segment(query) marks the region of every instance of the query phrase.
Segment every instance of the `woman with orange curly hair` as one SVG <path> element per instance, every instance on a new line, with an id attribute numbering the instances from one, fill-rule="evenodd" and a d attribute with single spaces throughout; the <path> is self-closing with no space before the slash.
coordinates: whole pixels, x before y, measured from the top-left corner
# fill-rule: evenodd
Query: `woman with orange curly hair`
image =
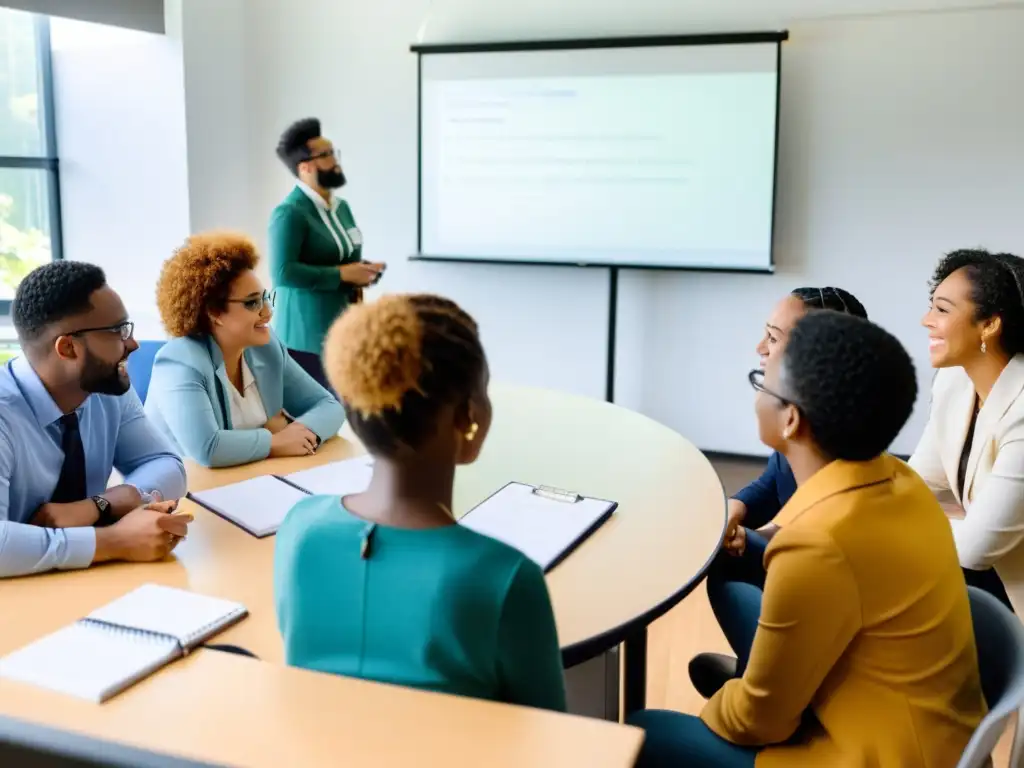
<path id="1" fill-rule="evenodd" d="M 151 420 L 168 435 L 181 454 L 206 466 L 221 467 L 243 464 L 274 456 L 300 456 L 314 453 L 320 442 L 336 434 L 345 417 L 340 403 L 295 362 L 269 328 L 274 295 L 267 293 L 254 271 L 259 258 L 253 243 L 242 235 L 216 232 L 192 236 L 164 264 L 157 286 L 157 303 L 165 329 L 172 339 L 157 353 L 145 409 Z"/>
<path id="2" fill-rule="evenodd" d="M 346 496 L 311 496 L 295 506 L 276 535 L 275 601 L 289 665 L 413 687 L 556 710 L 566 709 L 563 673 L 555 621 L 541 568 L 513 548 L 457 524 L 451 510 L 455 466 L 475 462 L 491 425 L 487 364 L 474 321 L 454 303 L 431 295 L 387 296 L 374 303 L 353 305 L 334 323 L 325 343 L 324 363 L 328 377 L 345 404 L 351 426 L 375 459 L 371 483 L 365 492 Z"/>

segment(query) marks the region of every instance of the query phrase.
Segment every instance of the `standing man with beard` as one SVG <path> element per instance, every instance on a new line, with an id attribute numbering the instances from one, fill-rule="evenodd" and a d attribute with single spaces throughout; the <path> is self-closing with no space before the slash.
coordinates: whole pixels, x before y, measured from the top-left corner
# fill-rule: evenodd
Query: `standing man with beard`
<path id="1" fill-rule="evenodd" d="M 124 363 L 138 346 L 133 337 L 133 325 L 119 296 L 107 285 L 103 271 L 94 265 L 58 260 L 32 271 L 19 285 L 11 311 L 23 354 L 0 368 L 0 578 L 60 569 L 76 569 L 107 560 L 152 561 L 164 558 L 186 533 L 190 516 L 170 514 L 187 488 L 183 464 L 148 420 L 132 387 Z M 115 468 L 124 476 L 124 483 L 107 489 L 108 479 Z"/>
<path id="2" fill-rule="evenodd" d="M 280 138 L 276 154 L 298 180 L 295 188 L 273 212 L 269 228 L 269 257 L 272 283 L 277 290 L 277 305 L 273 323 L 274 329 L 294 359 L 326 389 L 330 390 L 321 362 L 323 340 L 334 319 L 350 304 L 360 300 L 362 289 L 380 280 L 385 264 L 362 262 L 362 237 L 348 204 L 333 193 L 347 182 L 332 143 L 321 135 L 321 125 L 319 119 L 307 118 L 290 125 Z"/>

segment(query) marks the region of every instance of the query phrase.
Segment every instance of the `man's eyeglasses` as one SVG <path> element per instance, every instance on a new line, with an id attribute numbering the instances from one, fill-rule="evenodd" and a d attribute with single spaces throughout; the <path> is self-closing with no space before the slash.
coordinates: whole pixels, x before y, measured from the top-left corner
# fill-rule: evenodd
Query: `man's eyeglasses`
<path id="1" fill-rule="evenodd" d="M 87 333 L 100 332 L 115 333 L 119 335 L 122 342 L 127 341 L 133 337 L 134 331 L 134 322 L 130 321 L 124 321 L 114 325 L 100 327 L 96 327 L 80 329 L 64 334 L 68 336 L 80 336 Z"/>
<path id="2" fill-rule="evenodd" d="M 327 158 L 331 158 L 335 160 L 339 160 L 339 153 L 337 149 L 333 149 L 329 150 L 325 150 L 317 153 L 310 154 L 308 160 L 313 161 Z"/>
<path id="3" fill-rule="evenodd" d="M 785 405 L 790 405 L 799 409 L 799 405 L 792 400 L 781 395 L 765 387 L 764 383 L 765 373 L 763 369 L 754 369 L 749 372 L 748 377 L 749 382 L 756 391 L 763 393 L 775 398 Z"/>
<path id="4" fill-rule="evenodd" d="M 228 303 L 236 303 L 240 304 L 247 310 L 254 312 L 261 312 L 265 305 L 274 306 L 276 297 L 276 291 L 264 291 L 261 296 L 238 299 L 227 299 Z"/>

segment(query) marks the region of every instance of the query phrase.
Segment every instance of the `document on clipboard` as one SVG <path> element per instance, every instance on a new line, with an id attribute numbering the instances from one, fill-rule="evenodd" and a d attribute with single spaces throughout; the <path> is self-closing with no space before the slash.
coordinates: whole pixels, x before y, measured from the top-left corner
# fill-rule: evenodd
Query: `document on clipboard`
<path id="1" fill-rule="evenodd" d="M 563 560 L 605 522 L 617 508 L 617 502 L 585 497 L 571 491 L 554 488 L 511 482 L 467 513 L 459 521 L 460 525 L 514 547 L 535 562 L 546 572 Z"/>

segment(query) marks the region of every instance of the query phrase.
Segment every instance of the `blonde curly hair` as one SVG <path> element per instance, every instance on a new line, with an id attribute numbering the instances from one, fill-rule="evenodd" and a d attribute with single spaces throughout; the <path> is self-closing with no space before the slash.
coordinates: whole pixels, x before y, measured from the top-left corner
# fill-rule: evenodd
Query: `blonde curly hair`
<path id="1" fill-rule="evenodd" d="M 231 285 L 244 271 L 255 269 L 260 259 L 254 243 L 244 235 L 232 232 L 215 231 L 190 236 L 164 264 L 157 284 L 156 299 L 163 326 L 171 337 L 197 336 L 210 333 L 209 311 L 221 312 L 226 309 Z"/>
<path id="2" fill-rule="evenodd" d="M 487 366 L 476 322 L 454 302 L 438 296 L 423 294 L 387 295 L 374 302 L 351 305 L 333 324 L 324 343 L 323 364 L 331 384 L 344 403 L 354 430 L 371 451 L 388 455 L 404 446 L 414 448 L 433 433 L 439 412 L 444 406 L 466 401 L 479 389 Z"/>

